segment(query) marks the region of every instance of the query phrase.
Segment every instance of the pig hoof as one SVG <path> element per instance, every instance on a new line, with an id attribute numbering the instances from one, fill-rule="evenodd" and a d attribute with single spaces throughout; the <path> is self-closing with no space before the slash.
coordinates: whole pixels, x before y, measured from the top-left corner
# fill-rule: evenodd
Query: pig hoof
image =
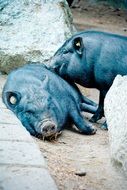
<path id="1" fill-rule="evenodd" d="M 98 111 L 90 118 L 92 119 L 88 120 L 93 123 L 95 123 L 100 119 L 102 118 L 103 114 L 102 112 Z"/>
<path id="2" fill-rule="evenodd" d="M 102 124 L 100 128 L 103 130 L 108 130 L 108 127 L 106 122 L 103 124 Z"/>
<path id="3" fill-rule="evenodd" d="M 96 134 L 97 129 L 95 129 L 95 128 L 90 126 L 90 129 L 89 127 L 88 132 L 87 130 L 85 134 L 88 135 L 92 135 Z"/>
<path id="4" fill-rule="evenodd" d="M 96 134 L 97 129 L 93 128 L 91 134 L 92 135 Z"/>
<path id="5" fill-rule="evenodd" d="M 94 117 L 92 117 L 89 121 L 93 123 L 96 123 L 97 119 Z"/>

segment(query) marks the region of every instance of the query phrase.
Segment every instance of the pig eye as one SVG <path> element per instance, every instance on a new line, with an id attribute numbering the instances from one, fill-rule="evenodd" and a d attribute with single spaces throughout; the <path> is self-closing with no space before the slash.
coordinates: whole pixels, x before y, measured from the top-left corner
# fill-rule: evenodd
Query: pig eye
<path id="1" fill-rule="evenodd" d="M 67 54 L 68 52 L 68 50 L 64 49 L 63 52 L 63 54 Z"/>
<path id="2" fill-rule="evenodd" d="M 59 67 L 55 67 L 54 70 L 57 74 L 59 71 Z"/>
<path id="3" fill-rule="evenodd" d="M 27 109 L 26 114 L 31 115 L 35 114 L 34 113 L 34 111 L 32 110 L 28 110 Z"/>
<path id="4" fill-rule="evenodd" d="M 70 48 L 69 53 L 73 53 L 73 50 L 71 49 Z"/>

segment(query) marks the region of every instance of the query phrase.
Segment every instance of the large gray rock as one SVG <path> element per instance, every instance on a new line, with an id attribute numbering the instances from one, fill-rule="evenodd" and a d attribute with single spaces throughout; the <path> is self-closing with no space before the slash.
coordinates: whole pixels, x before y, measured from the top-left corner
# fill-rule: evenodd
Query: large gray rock
<path id="1" fill-rule="evenodd" d="M 15 68 L 24 64 L 28 61 L 39 61 L 41 62 L 49 60 L 57 49 L 60 47 L 63 42 L 73 34 L 75 30 L 72 24 L 72 16 L 66 0 L 7 0 L 0 0 L 0 71 L 8 73 L 11 69 Z"/>
<path id="2" fill-rule="evenodd" d="M 106 117 L 109 131 L 109 135 L 111 150 L 111 157 L 115 165 L 121 167 L 125 172 L 127 175 L 127 76 L 123 76 L 118 75 L 115 79 L 112 86 L 111 87 L 106 96 L 104 104 L 105 115 Z"/>

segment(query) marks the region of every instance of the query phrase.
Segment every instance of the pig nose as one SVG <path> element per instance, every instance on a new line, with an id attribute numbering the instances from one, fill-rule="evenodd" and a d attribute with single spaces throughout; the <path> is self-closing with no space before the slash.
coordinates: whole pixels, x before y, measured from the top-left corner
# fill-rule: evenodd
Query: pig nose
<path id="1" fill-rule="evenodd" d="M 46 125 L 45 123 L 42 129 L 42 132 L 47 133 L 54 133 L 56 130 L 56 125 L 52 123 L 48 123 L 47 121 Z"/>

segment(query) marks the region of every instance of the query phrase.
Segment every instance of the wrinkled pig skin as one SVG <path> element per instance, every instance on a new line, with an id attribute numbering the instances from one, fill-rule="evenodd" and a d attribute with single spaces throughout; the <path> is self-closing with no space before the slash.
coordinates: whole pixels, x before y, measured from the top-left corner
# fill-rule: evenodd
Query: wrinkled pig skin
<path id="1" fill-rule="evenodd" d="M 94 134 L 96 131 L 91 124 L 87 123 L 83 117 L 80 111 L 86 111 L 94 113 L 98 107 L 85 103 L 82 97 L 83 97 L 78 90 L 70 85 L 60 77 L 52 72 L 46 68 L 43 64 L 34 64 L 29 64 L 22 67 L 11 72 L 8 77 L 6 82 L 2 93 L 2 97 L 3 101 L 10 110 L 13 111 L 28 131 L 33 135 L 39 134 L 45 137 L 51 136 L 61 131 L 68 121 L 72 121 L 76 126 L 80 132 L 89 135 Z"/>

